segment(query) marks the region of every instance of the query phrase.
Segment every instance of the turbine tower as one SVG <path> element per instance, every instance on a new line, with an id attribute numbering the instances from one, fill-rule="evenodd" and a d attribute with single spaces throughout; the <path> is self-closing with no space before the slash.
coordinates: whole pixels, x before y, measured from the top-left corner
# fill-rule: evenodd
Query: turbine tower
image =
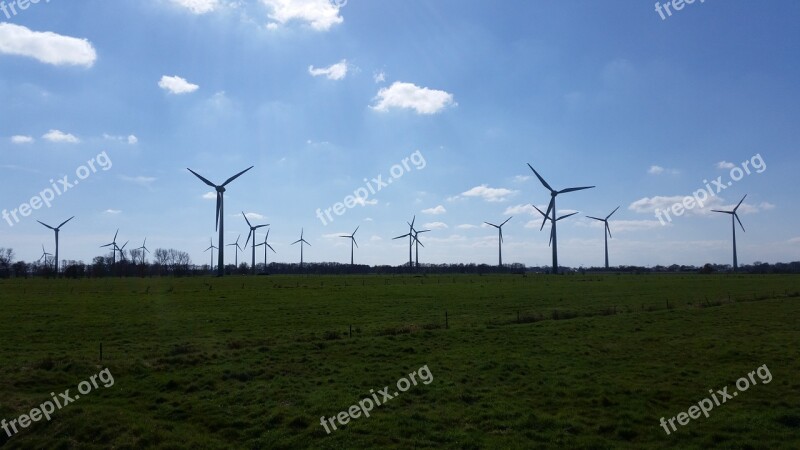
<path id="1" fill-rule="evenodd" d="M 252 246 L 252 263 L 251 272 L 254 276 L 256 272 L 255 265 L 255 259 L 256 237 L 256 230 L 263 227 L 269 226 L 269 224 L 260 225 L 254 226 L 250 223 L 243 211 L 242 210 L 242 214 L 246 221 L 250 229 L 246 242 L 244 247 L 246 248 L 252 234 L 253 241 Z"/>
<path id="2" fill-rule="evenodd" d="M 145 263 L 145 252 L 150 253 L 148 249 L 146 247 L 146 238 L 145 238 L 142 246 L 136 249 L 140 251 L 142 260 L 141 261 L 142 265 L 146 264 Z"/>
<path id="3" fill-rule="evenodd" d="M 118 236 L 118 228 L 113 239 L 111 243 L 100 246 L 100 248 L 108 247 L 111 246 L 112 248 L 112 271 L 115 267 L 116 261 L 116 253 L 119 248 L 117 245 L 116 240 L 117 234 Z"/>
<path id="4" fill-rule="evenodd" d="M 419 251 L 419 247 L 421 244 L 424 248 L 424 244 L 422 244 L 418 237 L 419 234 L 427 232 L 429 232 L 432 230 L 424 230 L 418 231 L 414 230 L 414 234 L 413 238 L 415 243 L 415 264 L 416 268 L 419 268 L 419 257 L 418 259 Z"/>
<path id="5" fill-rule="evenodd" d="M 502 228 L 507 222 L 511 220 L 512 216 L 505 221 L 499 225 L 494 224 L 487 222 L 483 222 L 489 225 L 498 229 L 499 235 L 499 266 L 503 268 L 502 255 L 502 251 L 503 235 Z"/>
<path id="6" fill-rule="evenodd" d="M 60 230 L 64 225 L 75 217 L 75 215 L 60 224 L 56 227 L 53 227 L 42 222 L 37 220 L 40 224 L 54 231 L 55 235 L 55 263 L 54 265 L 56 276 L 58 276 L 59 270 L 59 234 Z"/>
<path id="7" fill-rule="evenodd" d="M 409 226 L 409 233 L 393 238 L 393 240 L 400 239 L 405 237 L 409 237 L 409 268 L 413 267 L 413 263 L 412 254 L 414 234 L 415 230 L 414 231 L 415 216 L 414 216 L 411 223 L 406 222 Z"/>
<path id="8" fill-rule="evenodd" d="M 211 253 L 211 258 L 210 269 L 213 274 L 214 267 L 213 263 L 214 259 L 213 254 L 213 250 L 219 248 L 213 245 L 213 241 L 210 237 L 210 246 L 203 252 L 208 252 L 210 249 Z"/>
<path id="9" fill-rule="evenodd" d="M 548 216 L 537 207 L 534 205 L 532 205 L 545 219 L 551 221 L 551 231 L 548 246 L 552 246 L 554 239 L 554 228 L 552 225 L 554 222 L 552 217 Z M 572 212 L 574 213 L 567 214 L 559 217 L 555 220 L 556 222 L 561 220 L 572 216 L 578 214 L 578 212 Z"/>
<path id="10" fill-rule="evenodd" d="M 264 246 L 264 268 L 266 274 L 267 266 L 267 249 L 269 249 L 273 251 L 273 253 L 276 253 L 273 247 L 269 244 L 268 243 L 269 230 L 267 230 L 267 232 L 265 236 L 264 242 L 257 245 L 257 247 L 262 246 Z"/>
<path id="11" fill-rule="evenodd" d="M 551 197 L 547 210 L 540 229 L 541 230 L 549 217 L 552 210 L 553 212 L 553 217 L 555 217 L 556 203 L 556 197 L 560 194 L 594 188 L 595 186 L 578 187 L 568 188 L 558 191 L 554 190 L 538 173 L 529 163 L 528 167 L 532 170 L 544 187 L 550 191 Z M 552 221 L 551 240 L 552 238 L 552 273 L 557 275 L 558 271 L 557 244 L 557 239 L 556 224 L 560 218 Z"/>
<path id="12" fill-rule="evenodd" d="M 603 219 L 591 216 L 586 216 L 588 218 L 603 222 L 605 226 L 604 225 L 605 230 L 604 234 L 605 240 L 605 269 L 609 269 L 608 244 L 608 239 L 611 238 L 611 234 L 608 219 L 621 207 L 619 206 L 607 216 Z"/>
<path id="13" fill-rule="evenodd" d="M 240 237 L 240 235 L 238 235 L 236 240 L 235 242 L 231 244 L 227 244 L 227 246 L 234 246 L 235 248 L 235 265 L 238 269 L 238 251 L 242 250 L 241 246 L 238 244 Z"/>
<path id="14" fill-rule="evenodd" d="M 731 215 L 732 219 L 733 245 L 733 270 L 736 271 L 738 270 L 738 263 L 736 241 L 736 230 L 735 225 L 737 220 L 743 232 L 746 232 L 738 216 L 737 210 L 740 207 L 747 195 L 745 195 L 740 201 L 737 205 L 732 211 L 716 210 L 711 210 L 714 212 L 723 213 Z"/>
<path id="15" fill-rule="evenodd" d="M 44 245 L 42 245 L 43 254 L 42 255 L 38 261 L 39 262 L 40 262 L 44 259 L 45 268 L 46 267 L 48 267 L 48 256 L 54 256 L 46 251 Z"/>
<path id="16" fill-rule="evenodd" d="M 350 235 L 343 235 L 339 237 L 343 238 L 347 238 L 351 240 L 351 266 L 355 265 L 354 264 L 354 244 L 356 248 L 357 247 L 358 247 L 357 243 L 354 237 L 360 226 L 357 226 L 357 227 L 354 232 Z"/>
<path id="17" fill-rule="evenodd" d="M 310 244 L 303 238 L 304 232 L 304 231 L 301 227 L 301 235 L 300 239 L 292 243 L 291 245 L 296 245 L 294 244 L 300 243 L 301 253 L 300 268 L 302 269 L 304 261 L 303 258 L 303 245 L 305 244 L 310 246 Z"/>
<path id="18" fill-rule="evenodd" d="M 218 186 L 208 180 L 190 169 L 186 168 L 193 174 L 206 184 L 216 190 L 216 213 L 215 226 L 219 233 L 218 264 L 218 276 L 224 276 L 224 193 L 226 190 L 224 187 L 240 176 L 254 167 L 254 165 L 231 177 L 222 184 Z"/>

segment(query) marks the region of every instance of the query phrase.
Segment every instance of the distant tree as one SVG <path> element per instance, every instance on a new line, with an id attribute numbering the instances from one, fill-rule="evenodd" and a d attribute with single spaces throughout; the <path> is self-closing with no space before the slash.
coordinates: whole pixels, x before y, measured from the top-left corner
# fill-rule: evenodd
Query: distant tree
<path id="1" fill-rule="evenodd" d="M 29 265 L 23 261 L 18 261 L 12 265 L 12 270 L 15 277 L 22 277 L 27 278 L 29 274 Z"/>
<path id="2" fill-rule="evenodd" d="M 700 274 L 711 274 L 715 272 L 715 269 L 713 265 L 709 263 L 706 263 L 699 271 Z"/>
<path id="3" fill-rule="evenodd" d="M 0 278 L 8 278 L 11 274 L 11 266 L 13 262 L 14 257 L 14 253 L 13 249 L 9 248 L 0 248 Z"/>

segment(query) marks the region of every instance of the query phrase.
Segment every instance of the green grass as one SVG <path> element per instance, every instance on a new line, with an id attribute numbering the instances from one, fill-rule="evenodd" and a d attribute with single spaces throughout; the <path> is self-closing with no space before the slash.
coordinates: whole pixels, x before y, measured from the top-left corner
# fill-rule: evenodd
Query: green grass
<path id="1" fill-rule="evenodd" d="M 800 448 L 800 363 L 796 355 L 800 344 L 800 276 L 595 275 L 585 276 L 287 277 L 163 279 L 45 280 L 0 280 L 0 394 L 0 418 L 13 419 L 67 389 L 108 366 L 116 385 L 93 392 L 8 440 L 0 429 L 5 448 L 379 448 Z M 420 384 L 328 436 L 319 423 L 320 416 L 332 416 L 376 391 L 427 364 L 435 380 L 428 385 Z M 765 363 L 773 374 L 772 383 L 756 385 L 667 437 L 658 419 L 677 415 L 705 397 Z M 104 359 L 99 361 L 99 343 L 103 343 Z"/>

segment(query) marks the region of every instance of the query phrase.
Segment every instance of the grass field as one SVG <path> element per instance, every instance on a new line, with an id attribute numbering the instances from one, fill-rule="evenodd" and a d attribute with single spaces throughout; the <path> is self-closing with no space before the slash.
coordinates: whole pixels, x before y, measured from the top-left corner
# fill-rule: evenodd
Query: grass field
<path id="1" fill-rule="evenodd" d="M 0 429 L 0 443 L 6 448 L 374 448 L 800 448 L 800 276 L 721 276 L 679 275 L 497 276 L 365 277 L 289 277 L 152 279 L 0 280 L 0 393 L 0 419 L 13 420 L 60 393 L 108 367 L 115 385 L 101 387 L 10 438 Z M 773 378 L 769 384 L 760 383 L 667 436 L 658 420 L 673 417 L 718 390 L 766 363 Z M 320 424 L 320 416 L 331 417 L 387 385 L 394 391 L 396 381 L 427 364 L 434 381 L 416 386 L 328 435 Z"/>

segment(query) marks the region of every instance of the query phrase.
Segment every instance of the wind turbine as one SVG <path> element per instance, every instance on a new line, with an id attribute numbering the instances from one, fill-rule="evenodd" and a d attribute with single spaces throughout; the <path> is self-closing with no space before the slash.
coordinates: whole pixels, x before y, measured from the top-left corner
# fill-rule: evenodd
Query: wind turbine
<path id="1" fill-rule="evenodd" d="M 604 234 L 605 240 L 605 268 L 609 269 L 608 244 L 608 238 L 611 238 L 611 234 L 609 225 L 607 220 L 619 209 L 619 205 L 614 211 L 603 219 L 591 216 L 587 216 L 588 218 L 603 222 L 604 222 L 605 226 L 605 230 Z"/>
<path id="2" fill-rule="evenodd" d="M 301 238 L 298 240 L 292 243 L 291 245 L 296 245 L 294 244 L 300 243 L 301 253 L 300 268 L 304 267 L 303 266 L 303 244 L 306 244 L 310 246 L 310 244 L 306 241 L 305 241 L 303 237 L 304 231 L 301 227 Z"/>
<path id="3" fill-rule="evenodd" d="M 507 222 L 511 220 L 512 216 L 505 221 L 499 225 L 494 224 L 487 222 L 483 222 L 489 225 L 498 229 L 499 235 L 499 266 L 501 267 L 503 266 L 502 257 L 502 249 L 503 237 L 502 228 Z"/>
<path id="4" fill-rule="evenodd" d="M 51 254 L 46 252 L 44 245 L 42 245 L 43 253 L 38 262 L 41 262 L 44 258 L 45 267 L 49 266 L 48 265 L 48 256 L 54 256 Z"/>
<path id="5" fill-rule="evenodd" d="M 409 233 L 393 238 L 393 240 L 400 239 L 405 237 L 409 237 L 409 267 L 413 267 L 412 252 L 414 235 L 414 231 L 415 216 L 414 216 L 411 223 L 407 222 L 409 226 Z"/>
<path id="6" fill-rule="evenodd" d="M 150 253 L 148 249 L 146 247 L 146 238 L 145 238 L 142 246 L 136 249 L 137 250 L 141 251 L 141 256 L 142 260 L 141 262 L 144 266 L 145 262 L 145 252 Z"/>
<path id="7" fill-rule="evenodd" d="M 127 261 L 127 260 L 124 253 L 124 249 L 127 245 L 129 242 L 130 241 L 126 241 L 121 248 L 119 248 L 120 255 L 121 261 Z"/>
<path id="8" fill-rule="evenodd" d="M 415 243 L 415 261 L 416 259 L 415 265 L 418 269 L 419 267 L 419 257 L 418 259 L 419 251 L 419 245 L 422 245 L 424 248 L 424 244 L 422 244 L 418 237 L 419 234 L 427 232 L 429 232 L 432 230 L 424 230 L 418 231 L 414 230 L 414 234 L 413 238 Z"/>
<path id="9" fill-rule="evenodd" d="M 267 230 L 267 232 L 265 236 L 264 242 L 257 245 L 257 247 L 262 246 L 264 246 L 264 267 L 266 273 L 267 267 L 267 250 L 268 248 L 274 252 L 272 253 L 276 253 L 273 247 L 269 244 L 268 243 L 269 230 Z"/>
<path id="10" fill-rule="evenodd" d="M 254 167 L 254 165 L 243 171 L 231 177 L 222 184 L 218 186 L 208 180 L 190 169 L 186 168 L 193 174 L 206 184 L 216 190 L 216 211 L 215 228 L 219 231 L 218 272 L 218 276 L 224 276 L 224 193 L 226 190 L 224 187 L 240 176 Z"/>
<path id="11" fill-rule="evenodd" d="M 745 195 L 742 199 L 732 211 L 712 210 L 714 212 L 723 213 L 731 215 L 732 219 L 733 243 L 733 270 L 736 271 L 738 270 L 738 263 L 736 243 L 736 230 L 735 225 L 736 221 L 738 221 L 743 232 L 746 232 L 738 216 L 737 210 L 740 207 L 747 195 Z"/>
<path id="12" fill-rule="evenodd" d="M 555 217 L 556 203 L 556 196 L 561 194 L 593 188 L 596 186 L 576 187 L 563 189 L 559 191 L 554 190 L 536 171 L 529 163 L 528 167 L 532 170 L 544 187 L 550 191 L 551 197 L 547 210 L 540 229 L 541 230 L 549 217 L 551 211 L 553 211 L 553 217 Z M 558 219 L 552 220 L 552 228 L 551 232 L 552 246 L 552 273 L 557 275 L 558 271 L 557 244 L 557 238 L 556 227 L 557 221 L 568 216 L 565 216 Z"/>
<path id="13" fill-rule="evenodd" d="M 115 266 L 116 262 L 116 253 L 119 248 L 117 245 L 116 240 L 118 233 L 118 228 L 113 239 L 111 243 L 100 246 L 102 248 L 111 246 L 112 248 L 112 271 Z"/>
<path id="14" fill-rule="evenodd" d="M 210 249 L 211 253 L 211 259 L 210 268 L 212 273 L 213 273 L 214 267 L 213 263 L 214 259 L 213 254 L 213 250 L 219 248 L 213 245 L 213 241 L 210 237 L 210 246 L 203 252 L 208 252 Z"/>
<path id="15" fill-rule="evenodd" d="M 227 244 L 227 246 L 234 246 L 235 248 L 235 265 L 238 269 L 238 251 L 242 250 L 241 246 L 238 244 L 240 237 L 240 235 L 238 235 L 236 240 L 235 242 L 231 244 Z"/>
<path id="16" fill-rule="evenodd" d="M 357 231 L 360 227 L 359 225 L 351 235 L 343 235 L 339 237 L 343 238 L 347 238 L 351 240 L 351 266 L 355 265 L 354 264 L 354 244 L 356 248 L 357 247 L 358 247 L 357 243 L 354 237 Z"/>
<path id="17" fill-rule="evenodd" d="M 58 265 L 59 263 L 59 234 L 60 230 L 64 225 L 75 217 L 75 215 L 60 224 L 56 227 L 53 227 L 42 222 L 37 220 L 40 224 L 54 231 L 55 235 L 55 264 L 54 264 L 56 276 L 58 275 L 59 271 Z"/>
<path id="18" fill-rule="evenodd" d="M 539 208 L 534 205 L 531 205 L 546 219 L 544 220 L 548 220 L 552 223 L 550 224 L 554 223 L 553 218 L 549 216 L 546 216 L 544 212 L 542 212 Z M 561 220 L 572 216 L 578 214 L 578 212 L 575 212 L 558 217 L 555 221 L 556 222 Z M 550 240 L 548 246 L 552 246 L 554 239 L 554 228 L 555 227 L 551 226 Z"/>
<path id="19" fill-rule="evenodd" d="M 252 248 L 252 263 L 251 272 L 254 276 L 256 271 L 255 264 L 255 254 L 256 242 L 255 244 L 256 238 L 256 230 L 263 227 L 269 226 L 269 224 L 253 226 L 249 221 L 243 211 L 242 214 L 251 230 L 248 235 L 247 240 L 244 247 L 246 248 L 247 244 L 250 239 L 251 234 L 253 239 Z"/>

